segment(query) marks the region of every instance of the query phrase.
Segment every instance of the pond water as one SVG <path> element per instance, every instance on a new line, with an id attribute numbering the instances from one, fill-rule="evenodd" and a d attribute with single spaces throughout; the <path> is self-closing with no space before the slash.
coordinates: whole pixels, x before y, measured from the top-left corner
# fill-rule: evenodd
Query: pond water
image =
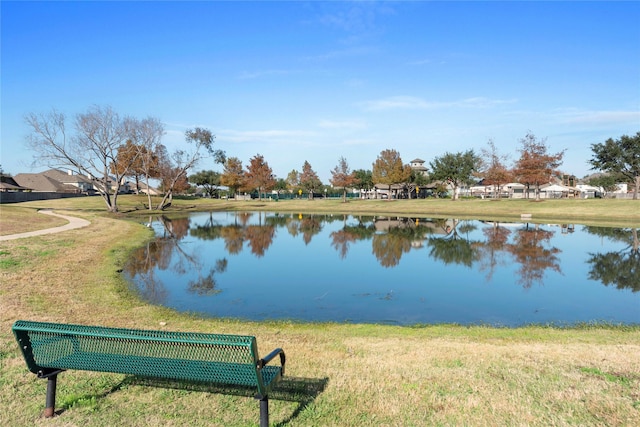
<path id="1" fill-rule="evenodd" d="M 195 214 L 181 218 L 153 217 L 147 224 L 157 232 L 157 238 L 134 254 L 123 272 L 144 300 L 183 311 L 218 317 L 230 317 L 254 320 L 287 319 L 302 321 L 399 324 L 404 325 L 448 323 L 517 326 L 531 323 L 564 325 L 585 322 L 640 324 L 640 271 L 639 230 L 634 228 L 607 228 L 567 224 L 559 225 L 484 222 L 471 220 L 250 212 L 213 212 Z"/>

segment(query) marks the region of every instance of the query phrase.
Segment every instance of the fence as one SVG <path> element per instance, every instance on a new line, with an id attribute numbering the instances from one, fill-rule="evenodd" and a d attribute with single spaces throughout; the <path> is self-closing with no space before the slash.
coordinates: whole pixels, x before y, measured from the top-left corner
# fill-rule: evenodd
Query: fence
<path id="1" fill-rule="evenodd" d="M 84 194 L 70 193 L 42 192 L 0 192 L 0 204 L 11 203 L 45 200 L 50 200 L 77 197 L 87 197 Z"/>

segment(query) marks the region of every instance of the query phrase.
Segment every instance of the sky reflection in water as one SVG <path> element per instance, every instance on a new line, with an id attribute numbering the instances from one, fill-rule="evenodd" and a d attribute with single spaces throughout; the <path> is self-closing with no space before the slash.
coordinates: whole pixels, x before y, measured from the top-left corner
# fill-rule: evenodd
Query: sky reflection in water
<path id="1" fill-rule="evenodd" d="M 514 326 L 532 323 L 569 324 L 592 321 L 633 324 L 640 324 L 640 256 L 637 229 L 591 227 L 579 225 L 542 225 L 518 223 L 495 223 L 466 220 L 333 215 L 285 214 L 257 212 L 214 212 L 193 214 L 182 218 L 152 217 L 150 223 L 159 237 L 134 254 L 124 273 L 145 300 L 180 310 L 220 317 L 234 317 L 253 320 L 284 319 L 362 323 L 415 324 L 453 323 Z"/>

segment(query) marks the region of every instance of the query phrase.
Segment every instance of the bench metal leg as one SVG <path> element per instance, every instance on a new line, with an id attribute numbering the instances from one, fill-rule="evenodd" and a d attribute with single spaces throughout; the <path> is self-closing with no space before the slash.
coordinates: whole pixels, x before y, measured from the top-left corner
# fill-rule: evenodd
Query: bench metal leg
<path id="1" fill-rule="evenodd" d="M 260 399 L 260 427 L 268 427 L 269 425 L 269 416 L 268 401 L 268 397 L 264 397 Z"/>
<path id="2" fill-rule="evenodd" d="M 57 374 L 55 374 L 47 377 L 47 385 L 46 404 L 44 412 L 44 416 L 48 418 L 53 417 L 55 412 L 56 391 L 57 381 Z"/>

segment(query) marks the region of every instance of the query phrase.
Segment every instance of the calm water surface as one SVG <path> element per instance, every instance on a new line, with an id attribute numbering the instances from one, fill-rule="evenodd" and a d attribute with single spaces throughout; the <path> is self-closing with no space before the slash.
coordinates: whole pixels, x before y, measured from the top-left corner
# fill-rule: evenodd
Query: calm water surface
<path id="1" fill-rule="evenodd" d="M 606 228 L 577 225 L 543 225 L 520 223 L 501 223 L 448 219 L 237 212 L 195 213 L 186 218 L 152 217 L 148 225 L 156 230 L 157 238 L 133 256 L 124 273 L 145 300 L 179 310 L 219 317 L 230 317 L 256 320 L 285 319 L 362 323 L 415 324 L 453 323 L 516 326 L 531 323 L 569 324 L 592 321 L 632 324 L 640 324 L 640 273 L 639 230 L 631 228 Z"/>

